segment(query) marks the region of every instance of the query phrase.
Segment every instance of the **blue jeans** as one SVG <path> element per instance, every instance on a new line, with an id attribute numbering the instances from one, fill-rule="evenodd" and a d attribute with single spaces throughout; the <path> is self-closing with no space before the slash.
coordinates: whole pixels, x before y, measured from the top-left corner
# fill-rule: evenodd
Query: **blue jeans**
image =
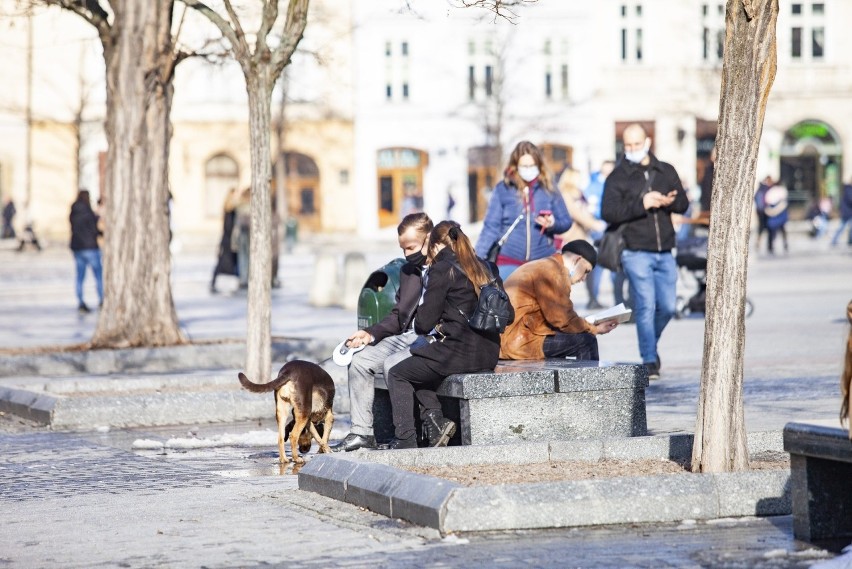
<path id="1" fill-rule="evenodd" d="M 91 268 L 96 282 L 99 304 L 103 302 L 103 285 L 101 255 L 100 249 L 86 249 L 84 250 L 73 251 L 76 264 L 76 293 L 79 304 L 84 304 L 83 297 L 83 284 L 87 266 Z"/>
<path id="2" fill-rule="evenodd" d="M 498 269 L 501 280 L 505 281 L 511 273 L 515 271 L 520 265 L 514 265 L 508 264 L 506 265 L 498 265 Z"/>
<path id="3" fill-rule="evenodd" d="M 675 313 L 676 299 L 677 265 L 670 251 L 660 253 L 625 249 L 622 254 L 622 265 L 629 282 L 638 337 L 639 349 L 643 363 L 655 363 L 657 359 L 657 344 L 664 328 Z"/>
<path id="4" fill-rule="evenodd" d="M 595 335 L 588 333 L 566 333 L 558 332 L 553 335 L 546 336 L 543 345 L 543 352 L 545 357 L 550 358 L 575 358 L 578 360 L 586 360 L 599 361 L 598 343 Z"/>
<path id="5" fill-rule="evenodd" d="M 837 245 L 843 233 L 852 223 L 852 218 L 847 218 L 849 219 L 841 220 L 840 225 L 837 230 L 832 239 L 831 243 L 832 247 Z M 848 235 L 847 244 L 852 245 L 852 229 L 850 229 Z"/>

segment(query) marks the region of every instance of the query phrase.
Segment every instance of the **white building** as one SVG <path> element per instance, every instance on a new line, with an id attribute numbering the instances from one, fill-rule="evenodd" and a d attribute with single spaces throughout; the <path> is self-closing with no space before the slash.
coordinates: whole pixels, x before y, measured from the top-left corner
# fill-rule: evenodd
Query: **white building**
<path id="1" fill-rule="evenodd" d="M 517 9 L 514 24 L 483 10 L 461 8 L 451 0 L 313 0 L 305 37 L 288 72 L 282 154 L 274 135 L 272 155 L 285 161 L 288 213 L 301 221 L 301 230 L 371 234 L 383 228 L 389 235 L 404 213 L 422 207 L 435 219 L 445 219 L 451 195 L 455 203 L 451 216 L 465 223 L 480 219 L 509 152 L 519 140 L 528 139 L 543 147 L 555 174 L 569 166 L 585 174 L 616 155 L 621 131 L 629 122 L 642 121 L 653 138 L 655 154 L 674 165 L 684 180 L 694 185 L 703 172 L 716 133 L 725 6 L 724 0 L 545 0 Z M 100 190 L 106 144 L 103 134 L 103 65 L 94 31 L 78 17 L 57 9 L 39 9 L 28 20 L 16 0 L 0 0 L 0 81 L 15 88 L 0 90 L 0 196 L 31 203 L 30 212 L 41 232 L 67 233 L 67 209 L 78 186 Z M 778 25 L 778 71 L 767 108 L 757 176 L 780 176 L 800 205 L 817 195 L 836 196 L 839 183 L 848 179 L 852 133 L 852 40 L 843 27 L 852 20 L 850 0 L 782 1 Z M 176 73 L 170 174 L 176 235 L 197 235 L 213 243 L 220 228 L 222 195 L 230 188 L 248 185 L 250 177 L 245 86 L 239 67 L 186 60 Z M 198 15 L 188 14 L 180 41 L 188 47 L 219 33 Z M 280 116 L 281 89 L 273 97 L 273 118 Z"/>

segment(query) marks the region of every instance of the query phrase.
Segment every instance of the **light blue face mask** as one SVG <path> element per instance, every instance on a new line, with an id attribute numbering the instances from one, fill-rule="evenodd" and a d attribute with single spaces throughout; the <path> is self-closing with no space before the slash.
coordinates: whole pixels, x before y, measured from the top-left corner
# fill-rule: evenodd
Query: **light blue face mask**
<path id="1" fill-rule="evenodd" d="M 540 172 L 538 167 L 534 165 L 530 166 L 518 166 L 518 172 L 520 176 L 524 181 L 529 182 L 535 179 L 539 176 Z"/>

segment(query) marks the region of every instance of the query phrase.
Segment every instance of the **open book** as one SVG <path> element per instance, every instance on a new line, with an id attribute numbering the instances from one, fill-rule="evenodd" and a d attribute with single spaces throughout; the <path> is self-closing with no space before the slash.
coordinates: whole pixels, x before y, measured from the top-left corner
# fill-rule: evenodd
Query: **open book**
<path id="1" fill-rule="evenodd" d="M 585 317 L 590 324 L 595 325 L 608 321 L 615 321 L 619 323 L 627 322 L 630 318 L 632 313 L 631 309 L 625 307 L 624 303 L 621 303 L 611 308 Z"/>

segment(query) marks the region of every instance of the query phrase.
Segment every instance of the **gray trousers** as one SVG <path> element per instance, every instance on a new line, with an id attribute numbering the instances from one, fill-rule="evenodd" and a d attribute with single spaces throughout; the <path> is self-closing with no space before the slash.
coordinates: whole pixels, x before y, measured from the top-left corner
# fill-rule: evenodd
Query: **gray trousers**
<path id="1" fill-rule="evenodd" d="M 350 398 L 351 428 L 350 433 L 366 436 L 373 436 L 374 372 L 382 371 L 387 379 L 387 372 L 396 364 L 410 356 L 409 346 L 419 337 L 412 331 L 396 336 L 391 336 L 354 354 L 348 369 L 348 386 Z"/>

